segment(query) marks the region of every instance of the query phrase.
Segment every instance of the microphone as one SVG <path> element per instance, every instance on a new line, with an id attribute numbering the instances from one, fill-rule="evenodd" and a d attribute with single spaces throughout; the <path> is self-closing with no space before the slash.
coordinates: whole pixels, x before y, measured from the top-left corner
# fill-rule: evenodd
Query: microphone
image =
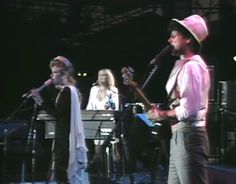
<path id="1" fill-rule="evenodd" d="M 98 81 L 96 81 L 91 85 L 94 86 L 98 85 Z"/>
<path id="2" fill-rule="evenodd" d="M 53 79 L 49 79 L 43 83 L 43 85 L 35 89 L 38 91 L 44 90 L 43 89 L 51 84 L 52 84 L 53 81 L 51 80 Z M 23 98 L 30 98 L 32 96 L 31 93 L 31 89 L 30 91 L 22 95 Z"/>
<path id="3" fill-rule="evenodd" d="M 156 55 L 155 58 L 154 58 L 150 61 L 149 65 L 154 65 L 159 64 L 160 60 L 165 56 L 171 52 L 172 48 L 172 46 L 168 44 L 169 45 L 165 46 L 166 47 L 162 49 L 159 54 Z"/>

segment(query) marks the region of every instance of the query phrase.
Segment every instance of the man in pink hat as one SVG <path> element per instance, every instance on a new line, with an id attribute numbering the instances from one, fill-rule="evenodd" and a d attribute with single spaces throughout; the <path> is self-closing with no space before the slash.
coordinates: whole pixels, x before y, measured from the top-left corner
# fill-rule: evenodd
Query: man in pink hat
<path id="1" fill-rule="evenodd" d="M 203 184 L 207 183 L 207 161 L 209 146 L 207 133 L 205 128 L 206 124 L 206 115 L 208 107 L 208 97 L 210 85 L 210 78 L 207 66 L 200 55 L 198 55 L 200 50 L 202 41 L 208 36 L 208 29 L 204 20 L 200 15 L 192 15 L 182 20 L 174 19 L 173 18 L 169 26 L 169 29 L 171 33 L 168 41 L 172 48 L 172 54 L 181 58 L 176 61 L 166 85 L 166 88 L 170 102 L 170 110 L 161 111 L 160 109 L 154 108 L 147 113 L 150 120 L 157 121 L 164 119 L 167 120 L 171 123 L 172 135 L 170 146 L 170 154 L 169 165 L 168 184 Z"/>

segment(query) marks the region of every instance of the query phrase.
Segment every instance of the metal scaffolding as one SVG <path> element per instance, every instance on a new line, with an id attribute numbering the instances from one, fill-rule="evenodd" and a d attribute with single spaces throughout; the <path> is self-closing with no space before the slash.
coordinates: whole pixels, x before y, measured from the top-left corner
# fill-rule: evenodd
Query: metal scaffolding
<path id="1" fill-rule="evenodd" d="M 109 0 L 111 1 L 103 0 L 70 0 L 72 1 L 64 0 L 4 0 L 4 4 L 8 9 L 10 13 L 19 12 L 25 21 L 36 21 L 42 17 L 50 16 L 63 24 L 72 24 L 78 27 L 72 35 L 62 38 L 63 41 L 78 40 L 83 39 L 88 36 L 105 30 L 112 27 L 145 15 L 152 13 L 166 18 L 177 17 L 181 18 L 192 13 L 195 13 L 207 17 L 208 20 L 218 20 L 220 17 L 220 9 L 222 5 L 220 0 L 164 0 L 137 0 L 139 1 L 128 0 L 124 1 L 120 0 Z M 225 2 L 231 5 L 235 14 L 236 6 L 236 0 L 227 0 Z"/>

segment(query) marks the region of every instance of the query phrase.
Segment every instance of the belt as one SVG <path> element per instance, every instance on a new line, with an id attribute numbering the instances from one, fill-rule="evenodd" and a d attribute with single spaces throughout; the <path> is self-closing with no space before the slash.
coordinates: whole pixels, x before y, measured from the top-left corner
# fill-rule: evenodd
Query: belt
<path id="1" fill-rule="evenodd" d="M 183 128 L 189 127 L 204 128 L 205 128 L 205 121 L 188 121 L 184 122 L 182 121 L 180 122 L 176 122 L 176 123 L 171 125 L 171 127 L 172 133 Z"/>

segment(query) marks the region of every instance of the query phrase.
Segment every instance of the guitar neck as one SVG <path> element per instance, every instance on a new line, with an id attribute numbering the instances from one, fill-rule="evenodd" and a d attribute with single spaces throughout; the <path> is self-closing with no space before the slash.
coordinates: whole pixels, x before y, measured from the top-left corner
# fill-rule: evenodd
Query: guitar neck
<path id="1" fill-rule="evenodd" d="M 122 76 L 124 81 L 124 85 L 125 84 L 133 88 L 133 90 L 135 90 L 136 95 L 140 101 L 144 104 L 145 108 L 146 111 L 151 109 L 152 107 L 151 103 L 149 101 L 143 93 L 142 91 L 138 86 L 138 84 L 134 81 L 133 80 L 133 69 L 130 67 L 123 67 L 121 70 Z"/>
<path id="2" fill-rule="evenodd" d="M 140 101 L 141 99 L 141 101 L 144 105 L 146 109 L 146 111 L 150 110 L 152 107 L 151 103 L 150 102 L 143 93 L 139 87 L 136 87 L 134 88 L 137 96 Z"/>

